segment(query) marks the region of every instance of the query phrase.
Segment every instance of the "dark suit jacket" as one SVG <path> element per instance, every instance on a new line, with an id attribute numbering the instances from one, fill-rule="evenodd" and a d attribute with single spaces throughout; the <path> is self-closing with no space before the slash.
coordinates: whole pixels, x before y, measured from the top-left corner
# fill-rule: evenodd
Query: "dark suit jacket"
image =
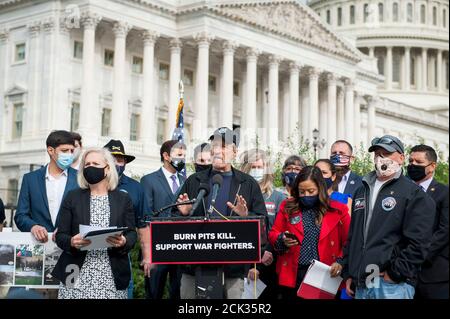
<path id="1" fill-rule="evenodd" d="M 76 249 L 71 246 L 71 238 L 75 235 L 79 234 L 79 224 L 90 225 L 90 189 L 77 189 L 70 192 L 66 197 L 61 206 L 57 224 L 56 243 L 63 251 L 52 273 L 53 276 L 65 284 L 67 276 L 70 275 L 72 270 L 65 270 L 68 265 L 77 265 L 80 271 L 84 262 L 87 252 Z M 128 253 L 133 247 L 136 241 L 137 237 L 135 229 L 135 219 L 133 206 L 130 197 L 125 193 L 118 190 L 115 190 L 108 193 L 110 210 L 110 226 L 125 227 L 130 229 L 124 233 L 126 240 L 125 246 L 118 248 L 109 248 L 108 253 L 115 284 L 118 290 L 123 290 L 128 287 L 131 276 Z"/>
<path id="2" fill-rule="evenodd" d="M 160 169 L 152 173 L 143 176 L 140 182 L 144 190 L 147 201 L 148 206 L 151 213 L 155 212 L 161 208 L 168 205 L 175 203 L 177 199 L 179 193 L 185 180 L 184 176 L 178 173 L 178 177 L 180 182 L 180 186 L 177 193 L 173 194 L 171 187 L 168 182 L 161 168 Z M 159 215 L 159 217 L 168 217 L 171 213 L 170 208 Z"/>
<path id="3" fill-rule="evenodd" d="M 439 183 L 433 179 L 427 190 L 427 192 L 436 203 L 436 218 L 434 223 L 432 240 L 426 260 L 422 267 L 420 278 L 421 281 L 426 283 L 449 282 L 449 196 L 449 190 L 448 186 Z M 430 212 L 422 212 L 425 214 Z"/>
<path id="4" fill-rule="evenodd" d="M 345 188 L 344 190 L 344 194 L 348 194 L 352 196 L 353 199 L 354 194 L 358 188 L 362 186 L 362 177 L 358 175 L 351 171 Z"/>
<path id="5" fill-rule="evenodd" d="M 23 232 L 30 232 L 33 226 L 38 225 L 45 227 L 48 232 L 54 232 L 55 226 L 52 222 L 47 197 L 45 176 L 47 167 L 47 165 L 39 169 L 24 175 L 23 178 L 18 200 L 18 204 L 14 219 L 19 230 Z M 77 179 L 77 170 L 68 167 L 68 174 L 66 186 L 64 191 L 63 200 L 69 191 L 78 188 Z"/>

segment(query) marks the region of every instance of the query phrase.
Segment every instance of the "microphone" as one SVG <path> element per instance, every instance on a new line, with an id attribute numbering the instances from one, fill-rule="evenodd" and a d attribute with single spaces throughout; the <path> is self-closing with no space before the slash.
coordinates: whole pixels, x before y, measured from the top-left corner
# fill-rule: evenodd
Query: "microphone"
<path id="1" fill-rule="evenodd" d="M 208 196 L 210 189 L 209 184 L 203 183 L 201 183 L 199 187 L 199 192 L 194 204 L 190 212 L 189 216 L 191 216 L 198 207 L 202 201 L 204 197 Z"/>
<path id="2" fill-rule="evenodd" d="M 217 200 L 218 193 L 223 181 L 223 177 L 219 174 L 217 174 L 213 176 L 212 181 L 213 186 L 211 200 L 210 206 L 208 212 L 210 214 L 212 213 L 213 207 L 215 204 L 216 198 Z"/>
<path id="3" fill-rule="evenodd" d="M 196 201 L 196 199 L 192 199 L 194 200 L 183 201 L 185 202 L 179 202 L 171 204 L 168 205 L 161 208 L 157 211 L 153 213 L 153 217 L 157 217 L 164 211 L 170 208 L 171 208 L 183 205 L 187 205 L 194 204 Z"/>

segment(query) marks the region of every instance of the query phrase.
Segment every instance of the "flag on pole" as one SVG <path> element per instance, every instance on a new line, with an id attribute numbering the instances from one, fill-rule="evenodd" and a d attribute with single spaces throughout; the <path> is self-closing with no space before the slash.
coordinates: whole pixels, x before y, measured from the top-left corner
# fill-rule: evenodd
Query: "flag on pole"
<path id="1" fill-rule="evenodd" d="M 179 89 L 180 97 L 178 106 L 177 110 L 176 121 L 176 125 L 172 136 L 172 140 L 176 140 L 180 142 L 184 143 L 184 120 L 183 116 L 184 102 L 183 98 L 184 90 L 183 82 L 181 80 L 179 84 Z"/>

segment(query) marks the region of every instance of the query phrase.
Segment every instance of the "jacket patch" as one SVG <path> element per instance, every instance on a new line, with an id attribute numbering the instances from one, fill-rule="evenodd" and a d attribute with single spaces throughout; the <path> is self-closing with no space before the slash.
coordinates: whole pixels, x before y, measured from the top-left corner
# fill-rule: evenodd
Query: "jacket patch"
<path id="1" fill-rule="evenodd" d="M 301 221 L 301 217 L 298 215 L 299 216 L 295 216 L 290 218 L 290 222 L 292 225 L 297 224 Z"/>
<path id="2" fill-rule="evenodd" d="M 388 211 L 389 211 L 393 210 L 397 203 L 394 197 L 388 197 L 382 200 L 382 206 L 383 210 Z"/>
<path id="3" fill-rule="evenodd" d="M 365 199 L 363 198 L 357 198 L 359 199 L 355 199 L 354 206 L 354 210 L 365 209 Z"/>

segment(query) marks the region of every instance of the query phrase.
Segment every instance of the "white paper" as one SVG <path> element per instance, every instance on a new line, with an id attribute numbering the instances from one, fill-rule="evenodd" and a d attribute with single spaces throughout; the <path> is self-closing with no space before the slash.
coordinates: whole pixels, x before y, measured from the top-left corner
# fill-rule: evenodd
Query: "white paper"
<path id="1" fill-rule="evenodd" d="M 249 281 L 247 278 L 244 278 L 244 291 L 242 295 L 241 299 L 256 299 L 259 297 L 266 287 L 266 284 L 259 279 L 257 279 L 256 284 L 256 298 L 255 295 L 255 282 L 252 280 Z"/>
<path id="2" fill-rule="evenodd" d="M 83 251 L 88 250 L 103 249 L 113 246 L 106 241 L 107 237 L 113 236 L 118 234 L 120 235 L 124 230 L 119 230 L 121 231 L 107 233 L 94 236 L 89 236 L 90 244 L 79 249 Z M 102 230 L 117 229 L 117 226 L 109 227 L 104 227 L 84 225 L 80 225 L 79 228 L 81 237 L 85 238 L 88 233 L 92 231 Z"/>
<path id="3" fill-rule="evenodd" d="M 322 290 L 327 292 L 331 294 L 336 294 L 343 279 L 343 278 L 339 276 L 332 278 L 330 272 L 331 267 L 319 261 L 314 260 L 307 272 L 303 281 L 304 283 Z"/>
<path id="4" fill-rule="evenodd" d="M 92 231 L 103 230 L 112 229 L 116 229 L 117 227 L 118 226 L 106 227 L 95 226 L 85 225 L 81 225 L 80 223 L 79 228 L 79 232 L 82 238 L 85 238 L 86 234 Z"/>

